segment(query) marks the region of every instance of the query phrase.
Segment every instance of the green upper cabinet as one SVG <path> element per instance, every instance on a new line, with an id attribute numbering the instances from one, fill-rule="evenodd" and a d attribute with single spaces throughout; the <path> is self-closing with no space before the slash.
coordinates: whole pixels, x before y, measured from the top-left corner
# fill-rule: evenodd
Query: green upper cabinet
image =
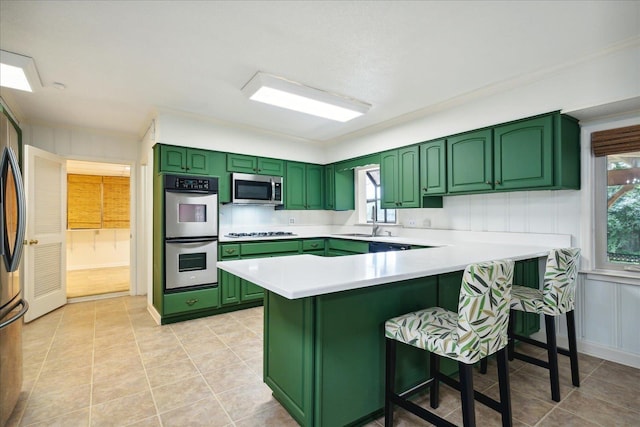
<path id="1" fill-rule="evenodd" d="M 381 177 L 381 198 L 382 208 L 415 208 L 420 207 L 420 182 L 419 159 L 419 146 L 411 146 L 404 148 L 383 152 L 380 157 Z"/>
<path id="2" fill-rule="evenodd" d="M 179 147 L 167 145 L 159 145 L 160 155 L 160 161 L 159 172 L 174 172 L 207 175 L 212 174 L 212 164 L 211 151 L 183 147 Z"/>
<path id="3" fill-rule="evenodd" d="M 231 186 L 230 175 L 226 169 L 227 154 L 223 152 L 218 152 L 214 151 L 210 153 L 211 159 L 211 175 L 219 177 L 218 194 L 219 203 L 227 203 L 231 201 L 230 186 Z"/>
<path id="4" fill-rule="evenodd" d="M 298 162 L 286 162 L 285 191 L 285 208 L 291 210 L 318 210 L 324 208 L 324 167 L 320 165 L 302 163 Z"/>
<path id="5" fill-rule="evenodd" d="M 421 192 L 422 196 L 442 195 L 446 193 L 446 140 L 439 140 L 424 143 L 419 146 L 420 154 L 420 184 Z"/>
<path id="6" fill-rule="evenodd" d="M 553 185 L 553 116 L 545 116 L 497 127 L 494 128 L 494 184 L 496 190 L 508 190 L 541 187 L 549 187 Z"/>
<path id="7" fill-rule="evenodd" d="M 501 179 L 501 185 L 496 185 L 496 190 L 529 189 L 580 189 L 580 130 L 578 121 L 572 117 L 558 113 L 552 113 L 545 115 L 521 120 L 513 123 L 495 127 L 494 131 L 496 144 L 496 150 L 501 149 L 500 165 L 501 170 L 496 166 L 496 179 Z M 511 162 L 516 163 L 516 168 L 509 164 Z"/>
<path id="8" fill-rule="evenodd" d="M 338 211 L 355 209 L 355 198 L 354 171 L 351 169 L 341 170 L 334 164 L 324 166 L 325 192 L 325 209 Z"/>
<path id="9" fill-rule="evenodd" d="M 551 113 L 501 125 L 448 138 L 447 143 L 447 178 L 448 192 L 452 194 L 459 193 L 548 189 L 580 189 L 580 165 L 579 126 L 576 119 L 557 113 Z"/>
<path id="10" fill-rule="evenodd" d="M 328 210 L 335 210 L 335 198 L 336 194 L 335 187 L 335 164 L 325 165 L 324 177 L 325 175 L 325 201 L 324 208 Z"/>
<path id="11" fill-rule="evenodd" d="M 265 175 L 284 176 L 284 160 L 259 157 L 229 153 L 227 156 L 227 170 L 230 172 L 234 172 Z"/>
<path id="12" fill-rule="evenodd" d="M 447 184 L 449 193 L 493 190 L 493 160 L 492 133 L 491 129 L 484 129 L 447 138 Z"/>

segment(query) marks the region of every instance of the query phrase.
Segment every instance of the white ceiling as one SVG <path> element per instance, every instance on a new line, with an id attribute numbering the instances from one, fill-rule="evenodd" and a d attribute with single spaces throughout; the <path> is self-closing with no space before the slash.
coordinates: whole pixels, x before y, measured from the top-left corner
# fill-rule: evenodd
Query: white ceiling
<path id="1" fill-rule="evenodd" d="M 115 131 L 139 135 L 145 130 L 155 108 L 168 108 L 316 141 L 335 139 L 421 110 L 432 111 L 449 99 L 467 96 L 478 90 L 498 90 L 504 83 L 555 70 L 640 35 L 640 1 L 533 1 L 462 2 L 412 1 L 281 1 L 28 1 L 0 0 L 0 48 L 33 57 L 44 86 L 39 92 L 27 93 L 3 88 L 0 94 L 27 120 Z M 356 98 L 374 105 L 368 114 L 343 124 L 284 110 L 247 100 L 240 90 L 258 69 L 312 86 Z M 53 82 L 65 83 L 66 91 L 53 88 Z"/>

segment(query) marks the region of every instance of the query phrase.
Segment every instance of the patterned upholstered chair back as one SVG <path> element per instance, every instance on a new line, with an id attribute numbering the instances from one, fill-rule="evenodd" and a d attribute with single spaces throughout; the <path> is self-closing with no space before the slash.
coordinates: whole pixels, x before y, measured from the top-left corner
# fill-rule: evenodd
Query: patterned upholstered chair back
<path id="1" fill-rule="evenodd" d="M 544 304 L 543 313 L 550 315 L 558 315 L 574 309 L 575 305 L 575 294 L 577 278 L 577 267 L 580 254 L 580 248 L 565 248 L 561 249 L 553 249 L 548 255 L 544 280 L 543 294 Z"/>
<path id="2" fill-rule="evenodd" d="M 457 331 L 459 348 L 471 351 L 473 355 L 477 352 L 477 360 L 494 353 L 506 346 L 508 341 L 507 332 L 514 264 L 512 260 L 503 260 L 470 265 L 465 268 L 459 298 Z M 476 359 L 472 355 L 470 359 Z"/>

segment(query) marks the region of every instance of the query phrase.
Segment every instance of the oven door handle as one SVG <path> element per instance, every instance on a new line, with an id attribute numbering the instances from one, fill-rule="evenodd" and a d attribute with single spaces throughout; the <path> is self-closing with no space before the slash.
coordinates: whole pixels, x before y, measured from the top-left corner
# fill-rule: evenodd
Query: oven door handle
<path id="1" fill-rule="evenodd" d="M 22 305 L 22 309 L 14 316 L 6 321 L 2 323 L 0 323 L 0 329 L 4 328 L 23 317 L 29 308 L 29 305 L 26 300 L 22 299 L 21 298 L 11 310 L 15 309 L 18 305 Z"/>
<path id="2" fill-rule="evenodd" d="M 191 243 L 200 243 L 213 242 L 218 240 L 217 237 L 208 237 L 206 238 L 178 238 L 168 239 L 167 238 L 166 243 L 174 243 L 178 244 Z"/>

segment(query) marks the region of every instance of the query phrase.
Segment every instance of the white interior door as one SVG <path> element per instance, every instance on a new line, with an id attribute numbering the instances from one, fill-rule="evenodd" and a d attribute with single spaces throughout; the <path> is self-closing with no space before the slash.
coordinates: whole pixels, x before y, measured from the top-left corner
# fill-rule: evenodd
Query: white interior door
<path id="1" fill-rule="evenodd" d="M 51 153 L 26 145 L 24 149 L 25 171 L 26 208 L 27 214 L 24 257 L 25 286 L 25 298 L 31 307 L 25 316 L 25 321 L 29 322 L 65 304 L 66 300 L 66 168 L 65 159 Z"/>

